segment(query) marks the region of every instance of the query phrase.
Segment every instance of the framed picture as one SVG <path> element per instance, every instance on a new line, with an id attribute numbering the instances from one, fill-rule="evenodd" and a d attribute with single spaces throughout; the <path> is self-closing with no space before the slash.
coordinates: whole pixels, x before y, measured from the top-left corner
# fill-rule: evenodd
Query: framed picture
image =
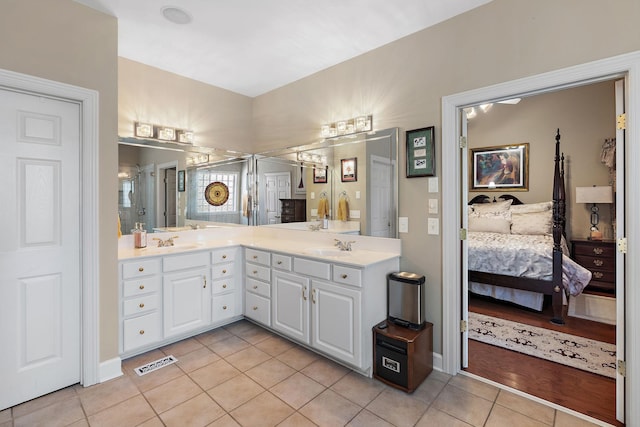
<path id="1" fill-rule="evenodd" d="M 313 183 L 327 183 L 328 181 L 327 177 L 328 173 L 328 166 L 324 167 L 326 168 L 315 168 L 314 166 L 313 173 Z"/>
<path id="2" fill-rule="evenodd" d="M 528 171 L 529 143 L 521 143 L 523 144 L 497 146 L 471 149 L 469 158 L 470 164 L 470 190 L 502 191 L 505 189 L 509 189 L 513 191 L 528 191 Z"/>
<path id="3" fill-rule="evenodd" d="M 341 159 L 341 182 L 357 182 L 357 158 L 350 158 L 348 159 Z"/>
<path id="4" fill-rule="evenodd" d="M 185 170 L 181 170 L 179 171 L 178 172 L 178 191 L 180 192 L 184 192 L 185 190 Z"/>
<path id="5" fill-rule="evenodd" d="M 435 153 L 434 126 L 411 130 L 406 132 L 406 145 L 407 163 L 406 174 L 407 178 L 431 176 L 435 176 Z"/>

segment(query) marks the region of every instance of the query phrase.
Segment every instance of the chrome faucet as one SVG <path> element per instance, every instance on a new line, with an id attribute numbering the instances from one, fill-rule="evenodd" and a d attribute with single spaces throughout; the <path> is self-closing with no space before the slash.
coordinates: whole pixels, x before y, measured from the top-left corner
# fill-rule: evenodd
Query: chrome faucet
<path id="1" fill-rule="evenodd" d="M 308 226 L 311 231 L 319 231 L 322 225 L 321 221 L 320 223 L 314 224 L 309 224 L 309 226 Z"/>
<path id="2" fill-rule="evenodd" d="M 158 238 L 153 238 L 153 240 L 157 240 L 159 242 L 158 243 L 157 247 L 167 247 L 174 246 L 174 242 L 173 239 L 175 239 L 179 237 L 180 236 L 173 236 L 165 240 Z"/>
<path id="3" fill-rule="evenodd" d="M 337 239 L 334 239 L 336 242 L 334 246 L 338 247 L 341 251 L 352 251 L 352 249 L 351 244 L 356 242 L 354 241 L 344 241 L 344 242 Z"/>

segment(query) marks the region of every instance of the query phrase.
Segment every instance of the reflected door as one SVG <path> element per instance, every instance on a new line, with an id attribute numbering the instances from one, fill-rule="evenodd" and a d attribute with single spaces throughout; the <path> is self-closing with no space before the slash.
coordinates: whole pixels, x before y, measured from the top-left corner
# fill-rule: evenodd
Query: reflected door
<path id="1" fill-rule="evenodd" d="M 281 223 L 281 206 L 280 199 L 287 199 L 291 198 L 291 174 L 288 172 L 280 172 L 276 173 L 265 173 L 266 189 L 265 193 L 266 203 L 266 214 L 267 224 L 276 224 Z"/>

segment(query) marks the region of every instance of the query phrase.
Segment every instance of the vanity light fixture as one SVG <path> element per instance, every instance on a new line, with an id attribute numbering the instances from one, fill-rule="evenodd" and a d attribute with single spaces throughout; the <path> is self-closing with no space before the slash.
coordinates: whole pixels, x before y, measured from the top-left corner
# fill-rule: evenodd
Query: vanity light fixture
<path id="1" fill-rule="evenodd" d="M 175 141 L 176 139 L 176 131 L 174 128 L 166 127 L 161 127 L 159 128 L 158 129 L 158 139 L 166 141 Z"/>
<path id="2" fill-rule="evenodd" d="M 175 142 L 183 144 L 193 144 L 194 139 L 194 135 L 193 131 L 165 126 L 160 126 L 142 122 L 134 122 L 134 136 L 136 137 L 148 139 L 154 139 L 165 142 Z"/>
<path id="3" fill-rule="evenodd" d="M 177 136 L 178 142 L 182 143 L 191 144 L 193 143 L 193 136 L 194 136 L 192 131 L 182 130 L 177 130 Z"/>
<path id="4" fill-rule="evenodd" d="M 348 135 L 352 135 L 363 132 L 369 132 L 373 130 L 372 123 L 373 122 L 372 115 L 364 115 L 346 120 L 342 120 L 332 123 L 322 124 L 320 131 L 322 138 L 330 138 Z"/>
<path id="5" fill-rule="evenodd" d="M 327 162 L 327 157 L 323 155 L 313 153 L 305 152 L 297 152 L 297 160 L 301 162 L 311 163 L 320 166 L 326 166 Z"/>
<path id="6" fill-rule="evenodd" d="M 151 124 L 139 122 L 135 122 L 134 127 L 134 132 L 135 136 L 145 138 L 153 138 L 154 134 L 154 126 Z"/>

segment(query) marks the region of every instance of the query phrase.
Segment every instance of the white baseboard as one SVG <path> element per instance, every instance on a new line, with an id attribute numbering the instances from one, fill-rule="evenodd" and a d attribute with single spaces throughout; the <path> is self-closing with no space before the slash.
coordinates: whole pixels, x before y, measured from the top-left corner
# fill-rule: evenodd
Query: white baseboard
<path id="1" fill-rule="evenodd" d="M 438 371 L 442 371 L 443 362 L 442 355 L 443 354 L 433 353 L 433 369 L 434 369 Z"/>
<path id="2" fill-rule="evenodd" d="M 120 357 L 117 357 L 100 363 L 99 367 L 99 371 L 98 380 L 101 383 L 118 377 L 123 375 L 121 368 L 121 361 Z"/>
<path id="3" fill-rule="evenodd" d="M 590 294 L 581 294 L 569 299 L 568 315 L 572 317 L 576 317 L 608 324 L 616 325 L 616 299 L 612 297 L 607 297 Z"/>

